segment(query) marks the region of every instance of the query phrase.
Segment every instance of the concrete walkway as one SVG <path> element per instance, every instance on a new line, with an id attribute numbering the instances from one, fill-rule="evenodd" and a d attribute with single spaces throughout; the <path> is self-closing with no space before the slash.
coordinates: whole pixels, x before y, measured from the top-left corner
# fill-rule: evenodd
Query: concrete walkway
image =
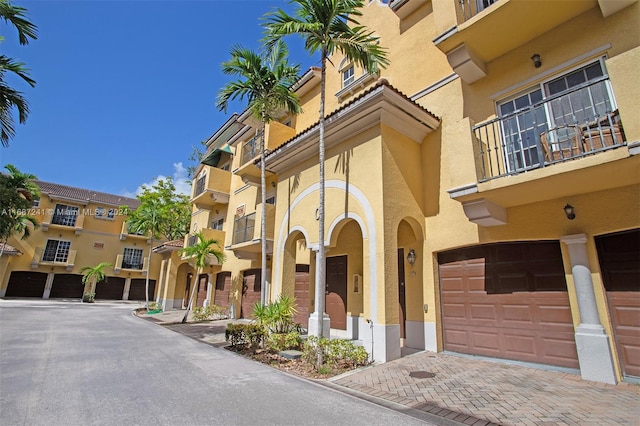
<path id="1" fill-rule="evenodd" d="M 640 385 L 624 382 L 617 385 L 609 385 L 581 380 L 577 373 L 544 370 L 516 364 L 442 353 L 420 352 L 387 363 L 369 366 L 331 379 L 318 381 L 330 387 L 391 408 L 414 414 L 417 418 L 441 419 L 435 424 L 512 425 L 640 425 Z M 200 323 L 175 324 L 181 321 L 184 311 L 171 311 L 150 316 L 151 320 L 175 331 L 216 346 L 224 346 L 224 331 L 229 320 Z"/>

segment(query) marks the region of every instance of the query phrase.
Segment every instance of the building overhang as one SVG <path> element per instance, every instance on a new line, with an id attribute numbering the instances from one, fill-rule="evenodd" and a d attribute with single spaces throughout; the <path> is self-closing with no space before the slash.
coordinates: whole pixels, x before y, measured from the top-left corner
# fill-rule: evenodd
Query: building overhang
<path id="1" fill-rule="evenodd" d="M 484 182 L 474 183 L 450 189 L 447 191 L 452 199 L 460 202 L 469 221 L 482 226 L 493 226 L 507 224 L 507 209 L 557 199 L 567 199 L 576 195 L 608 190 L 608 189 L 640 184 L 640 149 L 636 153 L 635 143 L 629 146 L 617 149 L 515 175 L 498 178 Z"/>
<path id="2" fill-rule="evenodd" d="M 259 238 L 255 239 L 233 245 L 225 246 L 225 250 L 232 251 L 238 259 L 255 260 L 259 258 L 262 251 L 262 240 Z M 266 253 L 270 256 L 273 252 L 273 239 L 266 239 Z"/>
<path id="3" fill-rule="evenodd" d="M 387 125 L 420 145 L 426 136 L 440 126 L 440 119 L 392 87 L 386 80 L 382 79 L 371 88 L 344 106 L 325 118 L 325 149 L 329 149 L 345 140 L 376 126 Z M 288 169 L 306 159 L 317 155 L 317 143 L 319 136 L 319 124 L 317 123 L 297 135 L 267 155 L 265 160 L 267 169 L 275 173 Z"/>

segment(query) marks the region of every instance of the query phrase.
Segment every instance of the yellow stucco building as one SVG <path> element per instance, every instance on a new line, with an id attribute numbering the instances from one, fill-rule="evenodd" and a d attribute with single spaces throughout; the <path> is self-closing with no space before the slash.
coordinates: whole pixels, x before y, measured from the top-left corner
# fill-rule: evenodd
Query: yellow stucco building
<path id="1" fill-rule="evenodd" d="M 135 209 L 139 203 L 136 199 L 43 181 L 35 181 L 41 191 L 41 198 L 30 208 L 22 213 L 36 218 L 38 225 L 29 238 L 21 239 L 21 235 L 11 236 L 0 259 L 0 297 L 79 298 L 91 288 L 82 284 L 81 268 L 95 266 L 102 262 L 108 262 L 113 265 L 104 269 L 107 279 L 107 283 L 99 283 L 94 290 L 96 299 L 145 301 L 146 277 L 149 270 L 149 299 L 153 300 L 160 263 L 159 255 L 152 255 L 150 266 L 148 262 L 149 250 L 153 249 L 152 242 L 148 237 L 129 233 L 125 222 L 127 218 L 123 206 Z"/>
<path id="2" fill-rule="evenodd" d="M 390 65 L 378 75 L 368 75 L 336 55 L 327 69 L 326 180 L 326 229 L 323 238 L 318 237 L 318 124 L 320 69 L 308 69 L 295 86 L 305 112 L 270 124 L 266 133 L 267 201 L 262 205 L 256 147 L 259 124 L 246 113 L 232 116 L 208 141 L 208 152 L 193 181 L 193 227 L 223 241 L 228 261 L 211 267 L 199 280 L 199 302 L 232 307 L 232 315 L 248 317 L 260 294 L 261 212 L 267 210 L 269 300 L 283 293 L 296 296 L 299 312 L 296 320 L 312 330 L 323 317 L 332 335 L 359 340 L 377 362 L 398 359 L 405 349 L 458 352 L 580 370 L 583 378 L 611 383 L 640 375 L 640 104 L 640 6 L 636 0 L 527 1 L 523 0 L 397 0 L 386 2 L 373 0 L 364 7 L 359 22 L 374 31 L 388 51 Z M 182 305 L 191 267 L 165 246 L 159 296 L 167 307 Z M 314 312 L 316 256 L 321 243 L 326 247 L 326 317 Z"/>

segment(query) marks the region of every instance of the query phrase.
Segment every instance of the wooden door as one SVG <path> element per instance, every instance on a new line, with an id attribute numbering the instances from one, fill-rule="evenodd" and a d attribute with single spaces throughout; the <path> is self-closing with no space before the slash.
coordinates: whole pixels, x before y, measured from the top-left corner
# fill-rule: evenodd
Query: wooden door
<path id="1" fill-rule="evenodd" d="M 337 256 L 335 257 L 326 258 L 326 312 L 330 318 L 331 328 L 346 330 L 347 283 L 347 256 Z"/>

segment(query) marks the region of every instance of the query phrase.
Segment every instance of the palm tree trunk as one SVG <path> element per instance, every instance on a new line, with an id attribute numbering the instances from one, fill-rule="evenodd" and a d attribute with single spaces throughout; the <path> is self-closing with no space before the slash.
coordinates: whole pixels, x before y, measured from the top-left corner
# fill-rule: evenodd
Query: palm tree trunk
<path id="1" fill-rule="evenodd" d="M 182 323 L 186 323 L 190 311 L 192 307 L 194 297 L 196 293 L 196 289 L 199 279 L 199 277 L 201 273 L 201 269 L 199 267 L 195 276 L 195 277 L 191 293 L 187 306 L 185 314 L 181 322 Z"/>
<path id="2" fill-rule="evenodd" d="M 151 243 L 149 249 L 147 268 L 146 272 L 145 291 L 145 307 L 148 312 L 149 309 L 149 276 L 151 261 L 151 257 L 153 245 L 153 238 L 151 238 Z"/>
<path id="3" fill-rule="evenodd" d="M 265 113 L 263 109 L 262 114 L 261 130 L 260 145 L 261 169 L 261 201 L 262 205 L 261 220 L 261 301 L 262 305 L 267 305 L 267 296 L 268 290 L 266 280 L 267 258 L 266 223 L 266 207 L 265 203 L 266 197 L 266 184 L 265 161 L 265 132 L 266 128 L 265 119 Z"/>
<path id="4" fill-rule="evenodd" d="M 319 233 L 319 242 L 316 266 L 315 309 L 318 319 L 318 337 L 321 338 L 324 333 L 325 290 L 326 286 L 326 253 L 324 244 L 325 222 L 325 172 L 324 168 L 325 156 L 324 136 L 325 118 L 325 97 L 327 49 L 323 46 L 321 60 L 321 92 L 320 107 L 319 130 L 319 205 L 318 209 Z M 320 367 L 323 363 L 323 355 L 321 350 L 318 350 L 317 357 L 317 366 Z"/>

